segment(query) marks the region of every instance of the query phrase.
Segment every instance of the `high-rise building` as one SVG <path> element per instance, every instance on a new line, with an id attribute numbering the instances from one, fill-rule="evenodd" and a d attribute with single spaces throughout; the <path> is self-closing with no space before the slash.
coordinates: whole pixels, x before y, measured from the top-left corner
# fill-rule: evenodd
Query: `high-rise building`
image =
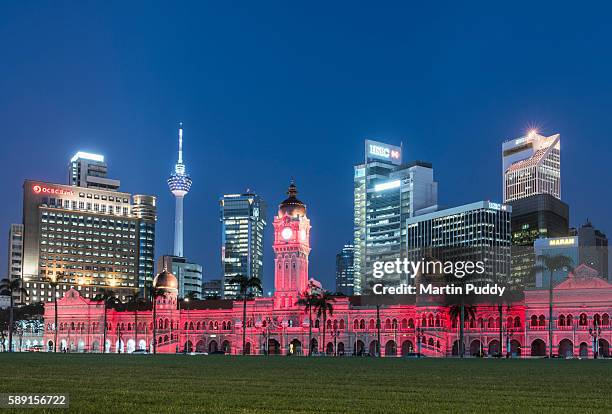
<path id="1" fill-rule="evenodd" d="M 202 281 L 202 299 L 219 299 L 222 297 L 223 289 L 223 284 L 221 279 L 211 279 L 213 280 Z"/>
<path id="2" fill-rule="evenodd" d="M 264 200 L 259 196 L 248 191 L 244 194 L 232 194 L 224 195 L 220 200 L 220 214 L 222 241 L 222 249 L 221 253 L 224 291 L 224 298 L 234 299 L 239 295 L 238 286 L 230 282 L 233 277 L 241 275 L 251 278 L 256 277 L 263 281 L 263 240 L 266 223 L 266 206 Z"/>
<path id="3" fill-rule="evenodd" d="M 174 256 L 183 257 L 183 203 L 184 197 L 190 190 L 192 184 L 192 180 L 186 171 L 186 167 L 183 161 L 183 132 L 182 123 L 180 123 L 179 130 L 178 160 L 176 164 L 173 172 L 167 181 L 170 190 L 175 197 L 175 218 L 174 251 Z"/>
<path id="4" fill-rule="evenodd" d="M 11 281 L 21 279 L 22 275 L 23 253 L 23 224 L 11 224 L 10 226 L 8 239 L 7 274 L 9 280 Z M 15 303 L 21 303 L 22 299 L 20 294 L 15 293 L 14 297 Z"/>
<path id="5" fill-rule="evenodd" d="M 558 134 L 547 137 L 540 135 L 536 131 L 531 131 L 525 136 L 507 141 L 502 144 L 503 174 L 504 179 L 503 194 L 505 203 L 539 194 L 550 194 L 559 200 L 561 197 L 560 144 L 560 135 Z"/>
<path id="6" fill-rule="evenodd" d="M 152 270 L 147 264 L 151 261 L 154 248 L 155 199 L 151 196 L 132 195 L 123 192 L 65 185 L 26 180 L 24 184 L 23 215 L 24 235 L 22 284 L 29 293 L 25 302 L 52 301 L 52 290 L 46 279 L 60 280 L 58 296 L 71 287 L 80 291 L 86 297 L 94 297 L 99 288 L 112 288 L 122 300 L 134 290 L 153 278 Z M 143 226 L 149 230 L 143 232 Z"/>
<path id="7" fill-rule="evenodd" d="M 581 262 L 580 256 L 579 237 L 574 236 L 572 237 L 546 238 L 540 238 L 534 241 L 535 261 L 539 266 L 534 273 L 535 278 L 534 283 L 536 288 L 545 288 L 549 287 L 550 281 L 550 275 L 552 271 L 553 284 L 556 284 L 566 279 L 571 269 L 577 267 Z M 553 257 L 560 255 L 567 257 L 571 262 L 571 267 L 552 269 L 546 269 L 544 261 L 537 259 L 541 256 L 546 256 Z M 541 265 L 542 269 L 539 268 Z"/>
<path id="8" fill-rule="evenodd" d="M 183 298 L 193 292 L 198 298 L 202 298 L 202 266 L 198 264 L 189 262 L 183 257 L 165 255 L 158 258 L 158 273 L 161 272 L 165 269 L 175 275 L 178 281 L 178 296 Z"/>
<path id="9" fill-rule="evenodd" d="M 440 260 L 469 260 L 473 262 L 482 261 L 484 265 L 484 280 L 492 278 L 496 280 L 508 281 L 510 275 L 511 223 L 512 206 L 486 201 L 480 201 L 413 217 L 407 219 L 407 258 L 412 261 L 419 261 L 425 257 L 429 257 Z M 389 278 L 392 283 L 411 283 L 398 277 L 397 279 Z"/>
<path id="10" fill-rule="evenodd" d="M 336 292 L 348 296 L 352 296 L 354 293 L 354 246 L 351 244 L 346 244 L 336 256 Z"/>
<path id="11" fill-rule="evenodd" d="M 578 236 L 581 257 L 580 261 L 597 271 L 600 277 L 606 278 L 610 277 L 609 270 L 608 240 L 606 235 L 601 231 L 595 228 L 589 220 L 580 227 L 570 229 L 570 236 Z"/>
<path id="12" fill-rule="evenodd" d="M 95 154 L 79 151 L 71 158 L 68 170 L 68 184 L 74 186 L 106 190 L 118 190 L 120 186 L 120 180 L 111 179 L 107 177 L 108 167 L 104 160 L 104 155 Z"/>
<path id="13" fill-rule="evenodd" d="M 373 263 L 377 261 L 392 261 L 402 256 L 406 250 L 405 239 L 407 218 L 437 210 L 437 183 L 433 178 L 433 169 L 431 163 L 420 161 L 402 164 L 402 148 L 366 139 L 365 154 L 365 163 L 354 166 L 354 266 L 355 270 L 354 293 L 359 294 L 367 290 L 374 280 L 372 276 Z"/>

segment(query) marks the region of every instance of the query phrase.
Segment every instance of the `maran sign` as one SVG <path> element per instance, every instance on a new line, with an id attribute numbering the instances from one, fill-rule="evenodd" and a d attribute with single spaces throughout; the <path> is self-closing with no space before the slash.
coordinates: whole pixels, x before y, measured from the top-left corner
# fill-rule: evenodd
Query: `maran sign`
<path id="1" fill-rule="evenodd" d="M 401 151 L 401 147 L 391 145 L 371 140 L 366 140 L 365 143 L 366 149 L 365 147 L 367 161 L 374 160 L 381 160 L 389 162 L 396 165 L 400 165 L 402 157 Z"/>

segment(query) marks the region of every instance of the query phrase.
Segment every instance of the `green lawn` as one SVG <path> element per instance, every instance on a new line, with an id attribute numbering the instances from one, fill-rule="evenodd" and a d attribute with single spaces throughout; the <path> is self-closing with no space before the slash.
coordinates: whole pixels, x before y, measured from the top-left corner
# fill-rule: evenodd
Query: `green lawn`
<path id="1" fill-rule="evenodd" d="M 127 412 L 294 413 L 306 413 L 469 412 L 612 412 L 612 360 L 534 360 L 424 359 L 420 360 L 357 358 L 249 357 L 161 355 L 156 356 L 51 354 L 0 354 L 0 393 L 69 393 L 71 411 L 108 413 Z M 65 411 L 47 409 L 47 413 Z"/>

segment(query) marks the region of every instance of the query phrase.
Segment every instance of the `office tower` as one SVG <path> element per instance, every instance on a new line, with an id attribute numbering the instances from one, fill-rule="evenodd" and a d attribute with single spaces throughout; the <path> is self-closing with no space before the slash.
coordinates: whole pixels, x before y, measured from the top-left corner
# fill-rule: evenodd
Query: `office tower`
<path id="1" fill-rule="evenodd" d="M 178 279 L 178 297 L 183 298 L 192 293 L 196 294 L 198 299 L 202 297 L 202 266 L 198 264 L 187 261 L 184 257 L 180 257 L 168 255 L 163 255 L 158 260 L 158 273 L 163 271 L 164 269 L 172 273 Z"/>
<path id="2" fill-rule="evenodd" d="M 545 267 L 545 263 L 541 260 L 538 260 L 538 257 L 543 256 L 553 257 L 559 255 L 565 256 L 571 260 L 571 267 L 574 268 L 581 264 L 580 251 L 578 236 L 571 237 L 549 238 L 541 238 L 534 241 L 534 246 L 536 262 L 539 266 Z M 553 284 L 556 284 L 566 279 L 571 269 L 569 267 L 565 268 L 553 269 L 537 269 L 534 282 L 536 288 L 548 288 L 550 281 L 550 271 L 552 270 L 553 278 Z"/>
<path id="3" fill-rule="evenodd" d="M 139 282 L 139 287 L 144 296 L 146 288 L 152 284 L 154 276 L 155 254 L 155 233 L 157 216 L 156 203 L 156 197 L 147 195 L 133 195 L 132 215 L 139 219 L 139 226 L 138 230 L 139 236 L 139 260 L 138 264 Z"/>
<path id="4" fill-rule="evenodd" d="M 560 142 L 560 135 L 558 134 L 547 137 L 540 135 L 534 131 L 530 131 L 526 136 L 507 141 L 502 144 L 503 174 L 504 179 L 503 194 L 505 203 L 538 194 L 549 194 L 558 199 L 561 199 Z"/>
<path id="5" fill-rule="evenodd" d="M 264 200 L 259 196 L 248 191 L 244 194 L 232 194 L 224 195 L 220 200 L 220 219 L 222 226 L 221 232 L 222 236 L 222 249 L 221 253 L 224 291 L 224 299 L 234 299 L 239 295 L 238 286 L 229 282 L 232 278 L 238 275 L 249 277 L 257 277 L 263 281 L 263 254 L 264 250 L 263 243 L 264 231 L 266 224 L 266 206 Z"/>
<path id="6" fill-rule="evenodd" d="M 336 292 L 348 296 L 352 296 L 354 293 L 354 246 L 351 244 L 346 244 L 336 256 Z"/>
<path id="7" fill-rule="evenodd" d="M 95 154 L 79 151 L 71 158 L 68 170 L 68 184 L 74 186 L 82 187 L 105 190 L 118 190 L 120 186 L 120 181 L 118 180 L 107 178 L 108 168 L 103 155 Z"/>
<path id="8" fill-rule="evenodd" d="M 182 123 L 180 123 L 179 130 L 178 161 L 175 165 L 174 171 L 168 179 L 167 182 L 170 190 L 175 197 L 175 223 L 174 246 L 174 256 L 183 257 L 183 201 L 184 197 L 189 191 L 192 184 L 192 180 L 186 172 L 186 167 L 183 161 L 183 132 Z"/>
<path id="9" fill-rule="evenodd" d="M 403 255 L 406 250 L 405 237 L 406 231 L 405 224 L 407 218 L 437 210 L 437 183 L 433 178 L 433 169 L 431 163 L 420 161 L 402 164 L 402 148 L 370 140 L 365 141 L 365 163 L 354 166 L 354 266 L 355 270 L 354 293 L 359 294 L 367 292 L 374 281 L 372 274 L 374 261 L 393 261 Z"/>
<path id="10" fill-rule="evenodd" d="M 23 253 L 23 224 L 11 224 L 10 226 L 8 239 L 7 276 L 10 281 L 21 279 L 22 275 Z M 15 294 L 14 299 L 15 303 L 21 303 L 22 301 L 21 294 Z"/>
<path id="11" fill-rule="evenodd" d="M 222 297 L 223 289 L 223 284 L 221 279 L 211 279 L 213 280 L 203 281 L 202 284 L 202 299 L 219 299 Z"/>
<path id="12" fill-rule="evenodd" d="M 487 201 L 480 201 L 469 204 L 425 214 L 407 219 L 407 256 L 410 261 L 417 261 L 427 258 L 442 260 L 468 260 L 474 262 L 480 261 L 484 262 L 484 274 L 479 280 L 508 281 L 510 274 L 511 224 L 512 209 L 509 205 L 494 203 Z M 400 278 L 399 283 L 411 283 Z"/>
<path id="13" fill-rule="evenodd" d="M 140 230 L 144 221 L 149 225 L 155 221 L 155 198 L 150 196 L 134 196 L 136 211 L 130 194 L 123 192 L 65 185 L 26 180 L 24 184 L 23 213 L 24 237 L 22 282 L 29 295 L 25 297 L 26 303 L 52 300 L 52 290 L 46 279 L 59 280 L 59 296 L 72 286 L 87 298 L 91 298 L 102 288 L 109 288 L 116 291 L 118 298 L 123 299 L 152 277 L 146 264 L 152 255 L 154 239 L 146 231 L 144 239 Z M 146 257 L 142 274 L 140 264 L 140 256 Z"/>
<path id="14" fill-rule="evenodd" d="M 589 220 L 579 228 L 573 228 L 569 231 L 571 236 L 577 236 L 579 241 L 580 255 L 580 262 L 586 264 L 597 271 L 600 277 L 607 279 L 609 276 L 608 262 L 609 258 L 608 251 L 608 240 L 606 235 L 601 231 L 595 228 Z"/>

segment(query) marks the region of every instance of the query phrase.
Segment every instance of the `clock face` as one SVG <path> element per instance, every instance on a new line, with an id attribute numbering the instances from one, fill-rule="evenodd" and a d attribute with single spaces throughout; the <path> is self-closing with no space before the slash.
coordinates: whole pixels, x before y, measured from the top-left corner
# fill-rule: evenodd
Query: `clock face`
<path id="1" fill-rule="evenodd" d="M 288 227 L 286 227 L 282 229 L 281 233 L 281 237 L 286 240 L 288 240 L 292 237 L 293 233 L 292 229 Z"/>
<path id="2" fill-rule="evenodd" d="M 306 236 L 307 236 L 306 230 L 303 230 L 303 228 L 300 232 L 300 239 L 301 241 L 305 241 L 306 240 Z"/>

